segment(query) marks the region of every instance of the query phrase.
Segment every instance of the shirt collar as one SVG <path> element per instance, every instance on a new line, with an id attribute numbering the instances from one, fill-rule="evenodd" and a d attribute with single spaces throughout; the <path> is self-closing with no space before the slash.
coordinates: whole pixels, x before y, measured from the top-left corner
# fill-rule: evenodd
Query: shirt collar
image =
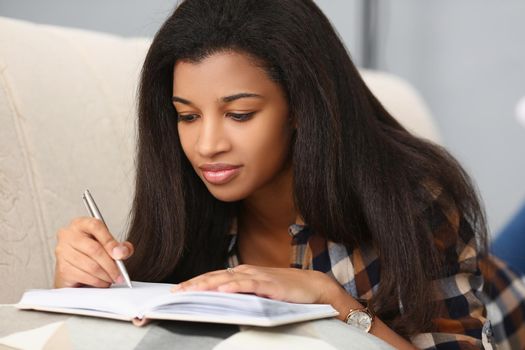
<path id="1" fill-rule="evenodd" d="M 295 219 L 295 222 L 290 225 L 288 229 L 288 232 L 292 237 L 296 235 L 301 231 L 307 226 L 305 223 L 303 218 L 299 215 L 297 215 Z M 236 236 L 238 232 L 238 219 L 236 216 L 232 221 L 229 231 L 229 235 L 234 236 Z"/>
<path id="2" fill-rule="evenodd" d="M 238 219 L 236 216 L 232 221 L 230 228 L 228 233 L 230 237 L 230 242 L 228 250 L 228 254 L 231 254 L 236 246 L 238 230 Z M 296 215 L 295 223 L 291 224 L 288 228 L 288 232 L 291 237 L 295 237 L 301 232 L 302 232 L 307 225 L 306 225 L 301 215 Z"/>

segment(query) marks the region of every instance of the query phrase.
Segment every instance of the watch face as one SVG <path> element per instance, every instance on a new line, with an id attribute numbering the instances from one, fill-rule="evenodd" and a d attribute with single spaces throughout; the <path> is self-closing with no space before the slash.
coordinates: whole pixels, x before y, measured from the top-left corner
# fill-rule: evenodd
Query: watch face
<path id="1" fill-rule="evenodd" d="M 370 330 L 372 322 L 372 318 L 365 312 L 357 310 L 350 315 L 347 322 L 348 324 L 367 332 Z"/>

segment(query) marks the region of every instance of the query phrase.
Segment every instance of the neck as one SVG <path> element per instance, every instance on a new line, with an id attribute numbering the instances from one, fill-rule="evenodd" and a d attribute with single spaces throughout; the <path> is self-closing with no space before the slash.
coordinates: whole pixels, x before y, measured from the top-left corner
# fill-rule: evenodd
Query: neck
<path id="1" fill-rule="evenodd" d="M 278 179 L 265 189 L 260 190 L 255 194 L 244 200 L 239 218 L 239 242 L 240 257 L 243 263 L 260 266 L 279 267 L 290 267 L 291 239 L 288 233 L 288 226 L 295 221 L 297 212 L 294 205 L 292 183 L 291 169 L 286 169 Z"/>
<path id="2" fill-rule="evenodd" d="M 259 191 L 243 201 L 240 218 L 243 232 L 263 232 L 270 235 L 280 235 L 283 231 L 287 231 L 290 224 L 295 223 L 297 215 L 297 211 L 294 204 L 291 166 L 283 171 L 283 173 L 272 186 Z"/>

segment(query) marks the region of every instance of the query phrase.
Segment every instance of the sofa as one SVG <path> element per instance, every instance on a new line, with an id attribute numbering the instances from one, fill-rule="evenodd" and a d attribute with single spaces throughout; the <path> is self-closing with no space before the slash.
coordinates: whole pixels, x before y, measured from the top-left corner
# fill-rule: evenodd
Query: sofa
<path id="1" fill-rule="evenodd" d="M 0 282 L 0 303 L 15 303 L 26 288 L 52 288 L 54 269 L 54 249 L 57 230 L 69 223 L 72 218 L 87 215 L 82 200 L 82 192 L 88 188 L 95 198 L 111 231 L 119 238 L 125 237 L 131 201 L 133 195 L 137 83 L 142 63 L 150 43 L 151 38 L 126 38 L 90 31 L 38 24 L 0 17 Z M 440 138 L 427 107 L 417 92 L 404 80 L 385 73 L 363 70 L 362 75 L 371 89 L 390 112 L 404 125 L 414 133 L 438 143 Z"/>

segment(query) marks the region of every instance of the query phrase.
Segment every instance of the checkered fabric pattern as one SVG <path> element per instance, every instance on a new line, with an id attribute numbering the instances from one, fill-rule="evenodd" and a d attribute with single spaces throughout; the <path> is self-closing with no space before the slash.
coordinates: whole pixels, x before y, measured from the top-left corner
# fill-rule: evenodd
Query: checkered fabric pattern
<path id="1" fill-rule="evenodd" d="M 435 290 L 439 307 L 430 332 L 416 335 L 410 339 L 414 345 L 422 349 L 525 349 L 525 286 L 522 280 L 502 262 L 491 256 L 482 257 L 478 254 L 475 235 L 469 225 L 458 213 L 448 196 L 438 191 L 433 193 L 435 203 L 424 213 L 428 218 L 436 246 L 444 257 L 447 274 L 428 285 Z M 374 294 L 380 282 L 380 259 L 372 248 L 364 245 L 351 251 L 341 244 L 331 242 L 316 234 L 307 225 L 294 224 L 289 227 L 289 233 L 292 237 L 292 254 L 290 266 L 295 268 L 316 270 L 324 272 L 335 278 L 346 291 L 356 298 L 370 299 Z M 232 237 L 229 251 L 228 266 L 233 267 L 240 264 L 237 247 L 237 226 L 233 225 L 231 232 Z"/>
<path id="2" fill-rule="evenodd" d="M 505 265 L 505 263 L 493 256 L 489 258 L 485 258 L 480 261 L 480 266 L 485 279 L 484 292 L 483 296 L 489 319 L 491 320 L 494 337 L 499 349 L 525 349 L 525 276 L 521 276 Z"/>

